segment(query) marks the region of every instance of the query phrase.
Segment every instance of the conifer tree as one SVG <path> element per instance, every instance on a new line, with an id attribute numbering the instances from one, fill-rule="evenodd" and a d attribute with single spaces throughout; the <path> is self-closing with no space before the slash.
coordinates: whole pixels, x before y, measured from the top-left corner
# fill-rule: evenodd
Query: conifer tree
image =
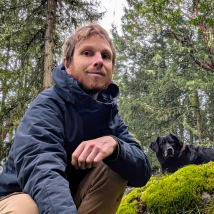
<path id="1" fill-rule="evenodd" d="M 97 1 L 81 0 L 21 0 L 6 1 L 0 0 L 0 161 L 6 158 L 13 141 L 14 135 L 21 118 L 32 101 L 42 90 L 51 87 L 51 72 L 54 67 L 61 62 L 61 47 L 67 36 L 78 26 L 87 21 L 94 21 L 100 19 L 104 13 L 98 11 L 99 5 Z"/>
<path id="2" fill-rule="evenodd" d="M 129 126 L 131 131 L 141 143 L 142 147 L 147 151 L 154 168 L 157 166 L 156 160 L 148 147 L 151 142 L 157 137 L 171 133 L 177 134 L 184 142 L 198 144 L 205 146 L 213 145 L 213 113 L 211 113 L 213 106 L 213 54 L 213 24 L 214 19 L 212 15 L 214 11 L 212 1 L 199 1 L 183 0 L 179 1 L 155 0 L 127 0 L 129 7 L 125 9 L 125 14 L 122 20 L 123 35 L 119 36 L 115 27 L 112 31 L 114 38 L 114 42 L 119 55 L 116 67 L 116 75 L 115 80 L 119 85 L 121 89 L 120 108 L 122 116 Z"/>

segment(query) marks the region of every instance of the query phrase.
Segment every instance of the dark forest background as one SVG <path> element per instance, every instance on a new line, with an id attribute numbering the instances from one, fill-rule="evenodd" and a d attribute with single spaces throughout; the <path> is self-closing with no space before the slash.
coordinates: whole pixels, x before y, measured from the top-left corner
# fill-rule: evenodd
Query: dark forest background
<path id="1" fill-rule="evenodd" d="M 159 136 L 174 133 L 186 143 L 208 147 L 214 147 L 214 5 L 213 0 L 127 0 L 129 6 L 124 8 L 125 14 L 122 18 L 122 36 L 118 34 L 117 28 L 112 26 L 111 35 L 118 54 L 114 80 L 119 86 L 121 93 L 119 104 L 122 117 L 150 160 L 154 173 L 158 173 L 160 167 L 154 154 L 149 148 L 149 144 Z M 52 69 L 62 61 L 61 48 L 63 43 L 70 33 L 77 27 L 88 21 L 93 22 L 99 21 L 103 16 L 105 11 L 100 10 L 100 1 L 72 0 L 0 0 L 0 165 L 6 161 L 9 150 L 13 142 L 15 131 L 22 117 L 32 101 L 38 93 L 52 86 L 51 73 Z"/>

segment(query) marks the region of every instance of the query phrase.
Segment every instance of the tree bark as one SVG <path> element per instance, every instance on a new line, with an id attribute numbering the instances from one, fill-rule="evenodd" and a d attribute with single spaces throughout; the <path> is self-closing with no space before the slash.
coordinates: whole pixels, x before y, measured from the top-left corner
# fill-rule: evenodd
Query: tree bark
<path id="1" fill-rule="evenodd" d="M 54 41 L 53 43 L 55 28 L 56 18 L 57 0 L 47 0 L 47 13 L 46 22 L 47 26 L 45 36 L 45 48 L 44 67 L 44 74 L 43 85 L 44 89 L 47 89 L 51 87 L 52 85 L 52 75 L 51 77 L 53 66 L 53 53 Z"/>
<path id="2" fill-rule="evenodd" d="M 195 108 L 192 112 L 192 108 L 189 106 L 191 106 L 190 101 L 190 95 L 186 94 L 187 110 L 186 118 L 188 125 L 189 123 L 191 127 L 193 127 L 191 120 L 192 122 L 192 118 L 194 118 L 194 112 Z M 193 131 L 190 129 L 192 128 L 188 129 L 187 130 L 189 133 L 190 138 L 189 139 L 190 144 L 193 144 L 194 140 L 194 138 Z"/>
<path id="3" fill-rule="evenodd" d="M 200 105 L 199 100 L 198 91 L 195 91 L 194 97 L 195 103 L 195 113 L 197 124 L 197 128 L 198 132 L 199 142 L 202 143 L 202 123 L 200 111 Z"/>
<path id="4" fill-rule="evenodd" d="M 194 137 L 193 139 L 193 135 L 192 131 L 189 132 L 190 138 L 190 144 L 193 144 L 194 139 L 193 141 Z"/>
<path id="5" fill-rule="evenodd" d="M 4 114 L 5 102 L 8 91 L 7 88 L 7 79 L 5 74 L 4 76 L 0 81 L 2 85 L 0 91 L 1 93 L 2 91 L 2 96 L 0 96 L 0 100 L 2 115 L 0 115 L 0 135 L 3 135 L 3 130 L 4 118 L 3 120 Z M 4 73 L 6 74 L 8 71 L 9 62 L 10 56 L 9 51 L 10 53 L 10 40 L 7 46 L 7 52 L 6 65 Z M 1 144 L 1 139 L 0 142 Z"/>

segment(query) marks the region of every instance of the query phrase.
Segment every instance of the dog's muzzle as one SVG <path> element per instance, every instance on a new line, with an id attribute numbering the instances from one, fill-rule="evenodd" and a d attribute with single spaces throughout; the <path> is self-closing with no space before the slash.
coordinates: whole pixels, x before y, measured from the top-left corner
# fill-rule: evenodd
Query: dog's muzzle
<path id="1" fill-rule="evenodd" d="M 167 148 L 164 153 L 165 158 L 172 157 L 174 156 L 174 151 L 172 147 L 171 148 Z"/>

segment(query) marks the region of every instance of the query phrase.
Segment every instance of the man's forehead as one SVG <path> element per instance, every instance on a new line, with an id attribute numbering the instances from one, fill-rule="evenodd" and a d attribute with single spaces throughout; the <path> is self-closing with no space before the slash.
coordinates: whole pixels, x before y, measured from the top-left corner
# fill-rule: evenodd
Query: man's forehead
<path id="1" fill-rule="evenodd" d="M 89 45 L 88 46 L 91 44 L 87 43 L 87 41 L 90 41 L 90 43 L 95 43 L 95 44 L 97 43 L 96 39 L 100 39 L 103 40 L 103 43 L 107 44 L 111 50 L 111 48 L 110 45 L 106 38 L 103 37 L 98 34 L 97 34 L 90 36 L 91 37 L 81 39 L 77 45 L 76 44 L 76 48 L 78 48 L 83 45 L 85 46 Z"/>

